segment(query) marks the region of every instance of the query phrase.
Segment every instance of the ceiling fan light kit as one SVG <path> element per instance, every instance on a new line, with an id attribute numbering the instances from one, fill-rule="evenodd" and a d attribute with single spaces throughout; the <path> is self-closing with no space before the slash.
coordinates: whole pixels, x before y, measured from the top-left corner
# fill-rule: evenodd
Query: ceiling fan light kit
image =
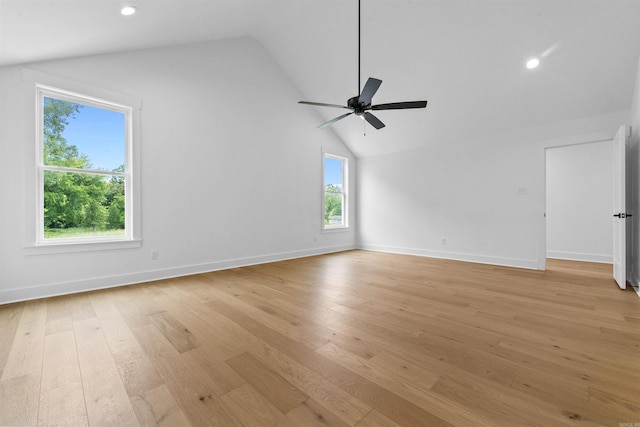
<path id="1" fill-rule="evenodd" d="M 372 105 L 372 99 L 383 81 L 370 76 L 362 90 L 358 95 L 348 99 L 347 106 L 340 105 L 306 101 L 298 101 L 302 104 L 351 110 L 351 112 L 341 115 L 318 126 L 318 128 L 324 128 L 350 115 L 354 114 L 369 123 L 376 129 L 381 129 L 386 125 L 368 110 L 382 110 L 405 109 L 426 108 L 428 101 L 421 101 L 399 102 Z M 361 37 L 361 8 L 360 6 L 361 0 L 358 0 L 358 91 L 360 91 Z"/>

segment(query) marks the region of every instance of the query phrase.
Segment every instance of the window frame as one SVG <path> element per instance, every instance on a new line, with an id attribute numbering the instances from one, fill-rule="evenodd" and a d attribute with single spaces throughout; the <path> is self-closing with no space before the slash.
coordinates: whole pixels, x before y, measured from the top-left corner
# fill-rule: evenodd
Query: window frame
<path id="1" fill-rule="evenodd" d="M 324 152 L 322 158 L 322 185 L 321 218 L 322 232 L 345 231 L 349 229 L 349 210 L 348 195 L 349 191 L 348 180 L 348 173 L 349 167 L 348 162 L 348 158 Z M 327 159 L 336 160 L 341 162 L 342 166 L 342 192 L 327 193 L 325 179 L 325 160 Z M 327 194 L 341 194 L 342 198 L 342 223 L 337 225 L 331 225 L 325 224 L 325 203 Z"/>
<path id="2" fill-rule="evenodd" d="M 139 160 L 140 154 L 140 122 L 141 102 L 139 98 L 105 89 L 28 69 L 22 69 L 23 89 L 27 98 L 26 106 L 27 120 L 27 135 L 32 135 L 32 139 L 25 144 L 26 158 L 26 193 L 25 242 L 23 249 L 26 255 L 34 255 L 134 248 L 142 246 L 141 231 L 140 184 Z M 44 97 L 57 99 L 125 113 L 125 169 L 124 173 L 87 169 L 78 169 L 44 165 L 43 148 L 43 139 Z M 76 238 L 44 238 L 44 170 L 54 170 L 63 172 L 97 174 L 108 176 L 125 176 L 125 234 L 118 236 L 103 236 Z"/>
<path id="3" fill-rule="evenodd" d="M 36 245 L 110 241 L 126 241 L 132 239 L 132 216 L 129 208 L 132 204 L 131 195 L 132 190 L 131 179 L 131 152 L 132 128 L 131 124 L 132 108 L 105 100 L 95 98 L 40 84 L 36 84 L 37 99 L 36 103 L 38 112 L 37 121 L 37 136 L 36 140 L 37 170 L 36 195 L 38 203 Z M 64 238 L 46 239 L 44 231 L 44 175 L 46 171 L 60 172 L 107 176 L 120 176 L 125 178 L 125 234 L 121 236 L 100 236 L 77 238 Z M 121 173 L 95 169 L 78 169 L 44 164 L 44 114 L 45 98 L 54 99 L 98 108 L 124 114 L 125 120 L 125 136 L 124 159 L 125 171 Z"/>

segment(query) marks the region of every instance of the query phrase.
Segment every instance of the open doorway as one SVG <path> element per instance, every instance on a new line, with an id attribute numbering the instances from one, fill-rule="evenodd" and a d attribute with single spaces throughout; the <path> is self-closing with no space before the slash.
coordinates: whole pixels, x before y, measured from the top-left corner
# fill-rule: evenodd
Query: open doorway
<path id="1" fill-rule="evenodd" d="M 611 264 L 613 259 L 613 234 L 611 216 L 613 200 L 613 153 L 611 140 L 558 147 L 547 148 L 545 154 L 546 160 L 546 258 L 606 263 Z"/>

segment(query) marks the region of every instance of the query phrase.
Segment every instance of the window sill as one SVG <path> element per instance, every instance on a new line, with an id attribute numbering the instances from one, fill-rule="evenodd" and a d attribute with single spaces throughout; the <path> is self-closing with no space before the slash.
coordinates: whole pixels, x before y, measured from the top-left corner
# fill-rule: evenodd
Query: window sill
<path id="1" fill-rule="evenodd" d="M 116 250 L 138 248 L 142 246 L 142 242 L 139 238 L 132 240 L 97 241 L 90 242 L 86 241 L 57 243 L 49 243 L 38 245 L 27 246 L 23 248 L 25 255 L 39 255 L 88 252 L 108 250 Z"/>
<path id="2" fill-rule="evenodd" d="M 327 227 L 322 229 L 322 233 L 333 233 L 346 232 L 350 231 L 350 228 L 347 226 L 338 226 L 336 227 Z"/>

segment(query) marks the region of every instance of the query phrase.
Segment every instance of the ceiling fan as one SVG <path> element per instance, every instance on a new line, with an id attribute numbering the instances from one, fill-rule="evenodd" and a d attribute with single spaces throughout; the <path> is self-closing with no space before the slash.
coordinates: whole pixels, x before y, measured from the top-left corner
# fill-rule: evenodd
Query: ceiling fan
<path id="1" fill-rule="evenodd" d="M 399 102 L 371 105 L 372 99 L 383 81 L 370 76 L 362 90 L 357 96 L 348 99 L 346 107 L 342 105 L 305 101 L 298 101 L 302 104 L 351 110 L 351 112 L 341 115 L 318 126 L 318 128 L 324 128 L 350 115 L 354 114 L 365 120 L 376 129 L 381 129 L 386 125 L 369 111 L 401 109 L 427 108 L 427 101 L 421 101 Z M 360 86 L 361 41 L 361 17 L 360 6 L 361 0 L 358 0 L 358 91 L 360 91 Z"/>

